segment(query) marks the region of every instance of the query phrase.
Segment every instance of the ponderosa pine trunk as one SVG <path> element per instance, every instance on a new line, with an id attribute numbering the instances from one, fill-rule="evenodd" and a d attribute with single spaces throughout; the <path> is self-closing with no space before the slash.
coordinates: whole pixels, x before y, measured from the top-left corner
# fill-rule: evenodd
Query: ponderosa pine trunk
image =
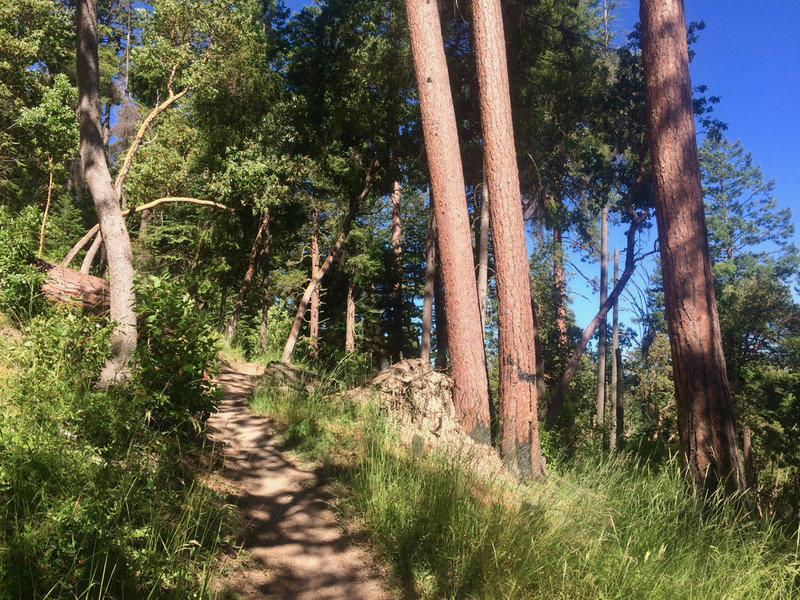
<path id="1" fill-rule="evenodd" d="M 513 129 L 502 14 L 499 0 L 473 0 L 472 5 L 481 119 L 485 159 L 485 168 L 489 194 L 495 274 L 498 303 L 498 322 L 499 414 L 502 431 L 501 449 L 504 461 L 511 470 L 522 476 L 542 477 L 545 473 L 539 441 L 537 406 L 536 363 L 529 269 Z"/>
<path id="2" fill-rule="evenodd" d="M 607 320 L 605 314 L 599 322 L 598 331 L 598 380 L 596 422 L 598 427 L 602 428 L 604 424 L 606 391 L 606 346 Z M 601 213 L 601 238 L 600 261 L 600 299 L 599 306 L 603 306 L 607 298 L 608 276 L 608 206 L 603 206 Z"/>
<path id="3" fill-rule="evenodd" d="M 640 0 L 647 128 L 653 176 L 653 184 L 668 329 L 671 349 L 682 457 L 687 466 L 695 491 L 708 493 L 722 487 L 731 495 L 745 489 L 745 479 L 738 444 L 720 331 L 708 245 L 694 123 L 683 0 Z"/>
<path id="4" fill-rule="evenodd" d="M 609 446 L 612 451 L 616 449 L 618 434 L 619 423 L 618 414 L 618 380 L 620 365 L 617 359 L 619 344 L 619 301 L 617 298 L 613 305 L 612 312 L 611 373 L 610 396 L 611 405 L 610 409 L 611 421 Z M 614 254 L 613 277 L 614 287 L 618 282 L 619 252 L 615 247 Z"/>
<path id="5" fill-rule="evenodd" d="M 487 444 L 491 443 L 488 379 L 480 321 L 470 229 L 457 129 L 437 3 L 430 0 L 406 0 L 406 9 L 420 105 L 422 125 L 438 229 L 439 256 L 441 261 L 446 309 L 451 371 L 454 382 L 454 402 L 461 426 L 473 439 Z"/>
<path id="6" fill-rule="evenodd" d="M 315 286 L 311 295 L 309 310 L 309 353 L 312 358 L 317 358 L 319 347 L 318 343 L 319 333 L 320 293 L 319 286 Z M 318 213 L 316 209 L 312 209 L 311 216 L 312 223 L 311 234 L 311 280 L 315 279 L 319 271 L 319 232 Z"/>
<path id="7" fill-rule="evenodd" d="M 355 339 L 355 322 L 356 314 L 355 291 L 355 282 L 352 276 L 348 284 L 346 304 L 346 324 L 345 347 L 346 352 L 354 352 L 356 348 Z"/>
<path id="8" fill-rule="evenodd" d="M 402 285 L 403 271 L 402 225 L 400 208 L 401 194 L 401 186 L 399 181 L 395 181 L 391 198 L 392 232 L 392 244 L 394 259 L 394 279 L 392 291 L 392 317 L 390 339 L 391 352 L 392 360 L 396 361 L 400 359 L 404 344 L 403 335 L 403 289 Z"/>
<path id="9" fill-rule="evenodd" d="M 421 328 L 420 357 L 425 365 L 429 365 L 430 361 L 432 322 L 435 284 L 436 262 L 436 227 L 433 206 L 429 209 L 426 245 L 426 259 Z"/>
<path id="10" fill-rule="evenodd" d="M 135 303 L 133 258 L 130 239 L 114 185 L 107 164 L 103 144 L 99 82 L 97 0 L 78 0 L 76 12 L 77 46 L 78 116 L 80 132 L 82 169 L 93 199 L 101 232 L 107 248 L 109 268 L 110 294 L 110 319 L 116 324 L 111 335 L 111 355 L 100 375 L 100 384 L 105 385 L 125 378 L 129 372 L 129 364 L 136 347 L 137 337 Z"/>
<path id="11" fill-rule="evenodd" d="M 269 236 L 269 209 L 265 209 L 262 216 L 256 236 L 253 243 L 247 269 L 243 278 L 226 330 L 225 337 L 228 342 L 232 341 L 244 305 L 244 301 L 251 282 L 257 268 L 258 259 L 262 251 L 263 240 Z"/>
<path id="12" fill-rule="evenodd" d="M 489 386 L 478 305 L 478 292 L 475 283 L 475 263 L 472 257 L 472 243 L 458 136 L 437 3 L 429 0 L 406 0 L 406 10 L 418 90 L 423 132 L 433 194 L 444 288 L 444 299 L 447 312 L 447 336 L 450 347 L 450 370 L 453 377 L 453 398 L 461 425 L 474 440 L 487 444 L 491 442 L 489 415 Z"/>
<path id="13" fill-rule="evenodd" d="M 328 255 L 316 274 L 308 284 L 299 302 L 294 322 L 284 347 L 281 361 L 291 365 L 292 356 L 309 303 L 314 290 L 315 290 L 335 259 L 339 254 L 349 232 L 356 214 L 367 195 L 371 187 L 374 164 L 371 164 L 366 173 L 364 186 L 357 198 L 350 202 L 349 210 L 342 225 L 342 231 L 334 244 L 329 251 Z"/>

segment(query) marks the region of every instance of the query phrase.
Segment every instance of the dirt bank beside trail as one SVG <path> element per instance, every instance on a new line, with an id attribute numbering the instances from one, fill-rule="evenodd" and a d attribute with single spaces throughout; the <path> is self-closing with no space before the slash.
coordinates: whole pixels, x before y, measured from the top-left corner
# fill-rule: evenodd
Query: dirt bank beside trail
<path id="1" fill-rule="evenodd" d="M 223 397 L 219 410 L 209 421 L 212 441 L 224 447 L 225 466 L 224 473 L 236 493 L 235 501 L 246 525 L 241 538 L 249 557 L 225 579 L 219 582 L 220 588 L 237 594 L 239 598 L 269 598 L 279 600 L 389 600 L 397 596 L 389 592 L 377 563 L 367 550 L 345 534 L 328 504 L 329 497 L 312 472 L 301 468 L 276 445 L 268 420 L 252 414 L 246 403 L 257 372 L 256 365 L 236 365 L 236 370 L 225 365 L 216 380 L 222 385 Z"/>

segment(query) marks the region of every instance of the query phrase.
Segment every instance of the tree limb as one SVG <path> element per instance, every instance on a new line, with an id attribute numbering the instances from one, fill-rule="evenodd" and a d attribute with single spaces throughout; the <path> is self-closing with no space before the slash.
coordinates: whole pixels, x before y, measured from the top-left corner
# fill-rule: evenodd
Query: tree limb
<path id="1" fill-rule="evenodd" d="M 164 197 L 138 206 L 132 209 L 128 209 L 122 212 L 122 216 L 127 216 L 133 213 L 136 213 L 153 208 L 159 205 L 167 203 L 188 203 L 213 207 L 233 213 L 234 209 L 225 205 L 213 201 L 187 197 Z M 95 235 L 99 230 L 99 225 L 95 225 L 77 242 L 65 257 L 61 264 L 64 266 L 68 266 L 79 252 Z"/>

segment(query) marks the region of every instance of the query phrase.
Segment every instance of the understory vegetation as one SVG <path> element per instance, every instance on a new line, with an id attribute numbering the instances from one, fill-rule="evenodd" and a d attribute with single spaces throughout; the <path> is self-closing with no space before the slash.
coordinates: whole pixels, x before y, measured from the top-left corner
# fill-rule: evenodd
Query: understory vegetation
<path id="1" fill-rule="evenodd" d="M 511 487 L 505 482 L 482 479 L 454 460 L 400 446 L 391 424 L 372 406 L 355 403 L 344 395 L 286 394 L 265 386 L 255 391 L 252 409 L 270 415 L 280 428 L 284 445 L 319 463 L 320 472 L 337 491 L 339 511 L 363 525 L 411 598 L 451 598 L 566 599 L 570 598 L 641 599 L 677 598 L 780 599 L 797 597 L 800 567 L 796 534 L 774 520 L 753 518 L 738 500 L 720 496 L 704 501 L 686 492 L 686 481 L 676 456 L 655 467 L 633 451 L 606 458 L 587 452 L 572 458 L 551 461 L 548 481 Z M 335 389 L 335 382 L 320 389 Z"/>
<path id="2" fill-rule="evenodd" d="M 216 347 L 208 341 L 201 317 L 170 285 L 150 280 L 139 288 L 145 305 L 143 333 L 147 340 L 130 384 L 100 390 L 93 385 L 108 352 L 109 324 L 55 307 L 26 321 L 19 341 L 0 335 L 0 599 L 66 598 L 163 598 L 212 597 L 208 585 L 219 553 L 229 545 L 231 510 L 209 484 L 216 469 L 213 453 L 204 438 L 202 421 L 212 411 L 217 392 L 202 376 L 213 371 Z M 150 352 L 158 352 L 159 362 L 149 362 Z"/>

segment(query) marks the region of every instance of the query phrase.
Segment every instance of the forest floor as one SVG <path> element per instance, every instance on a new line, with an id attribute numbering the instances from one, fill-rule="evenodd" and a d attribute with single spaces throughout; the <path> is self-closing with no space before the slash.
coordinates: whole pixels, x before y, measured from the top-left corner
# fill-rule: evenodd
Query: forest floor
<path id="1" fill-rule="evenodd" d="M 312 470 L 299 465 L 297 460 L 283 451 L 275 439 L 268 419 L 252 414 L 246 401 L 252 391 L 259 366 L 254 364 L 237 364 L 233 367 L 225 365 L 216 379 L 222 388 L 223 396 L 217 413 L 209 419 L 212 440 L 224 448 L 224 473 L 226 489 L 233 490 L 233 500 L 241 515 L 240 541 L 245 555 L 219 584 L 222 598 L 231 593 L 242 599 L 251 598 L 336 600 L 340 599 L 387 600 L 396 596 L 389 591 L 382 569 L 366 547 L 346 532 L 329 505 L 330 495 Z"/>

